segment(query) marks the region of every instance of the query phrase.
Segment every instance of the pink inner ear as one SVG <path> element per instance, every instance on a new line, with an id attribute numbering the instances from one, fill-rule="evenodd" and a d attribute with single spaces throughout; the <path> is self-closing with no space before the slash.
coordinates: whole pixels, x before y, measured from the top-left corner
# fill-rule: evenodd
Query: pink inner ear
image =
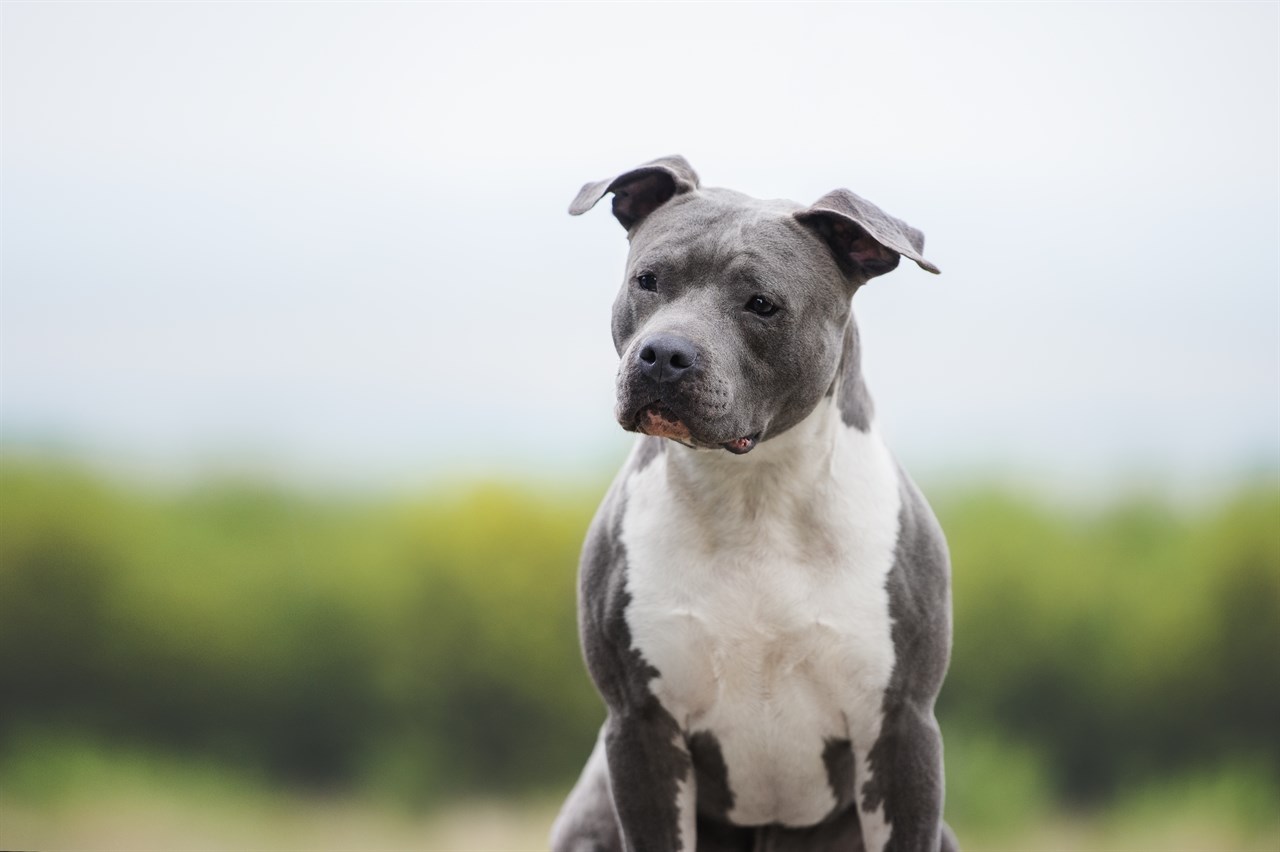
<path id="1" fill-rule="evenodd" d="M 897 255 L 892 250 L 885 248 L 860 227 L 842 218 L 833 218 L 830 224 L 833 232 L 838 240 L 848 247 L 846 254 L 852 262 L 861 267 L 890 268 L 896 267 Z"/>
<path id="2" fill-rule="evenodd" d="M 897 257 L 896 252 L 886 248 L 869 236 L 864 234 L 852 242 L 848 253 L 850 258 L 859 265 L 866 265 L 870 263 L 881 264 L 893 263 Z"/>

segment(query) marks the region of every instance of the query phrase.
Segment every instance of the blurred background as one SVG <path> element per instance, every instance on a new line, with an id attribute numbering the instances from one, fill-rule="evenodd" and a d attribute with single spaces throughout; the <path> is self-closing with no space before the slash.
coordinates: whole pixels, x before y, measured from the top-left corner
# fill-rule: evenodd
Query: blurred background
<path id="1" fill-rule="evenodd" d="M 924 230 L 940 279 L 906 265 L 857 294 L 866 372 L 889 443 L 929 495 L 949 536 L 954 566 L 956 652 L 938 710 L 947 745 L 948 817 L 968 850 L 1280 849 L 1280 74 L 1276 4 L 456 4 L 8 2 L 3 5 L 2 293 L 0 297 L 0 847 L 43 849 L 538 849 L 604 718 L 576 647 L 575 559 L 590 515 L 631 442 L 613 423 L 609 308 L 621 279 L 625 234 L 604 208 L 575 220 L 564 213 L 578 187 L 669 152 L 686 155 L 707 184 L 808 203 L 844 185 Z"/>

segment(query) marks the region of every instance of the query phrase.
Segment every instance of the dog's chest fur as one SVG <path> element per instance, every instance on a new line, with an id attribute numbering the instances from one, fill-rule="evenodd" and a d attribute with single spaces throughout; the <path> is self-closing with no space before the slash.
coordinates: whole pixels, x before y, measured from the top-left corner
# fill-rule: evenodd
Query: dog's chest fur
<path id="1" fill-rule="evenodd" d="M 729 456 L 688 452 L 673 446 L 630 478 L 621 535 L 627 554 L 627 621 L 635 647 L 660 674 L 648 685 L 687 736 L 708 731 L 719 743 L 733 800 L 727 818 L 738 824 L 811 825 L 825 818 L 837 803 L 824 754 L 829 744 L 844 740 L 852 744 L 859 785 L 867 780 L 866 754 L 879 735 L 883 698 L 895 662 L 885 579 L 894 561 L 901 499 L 896 465 L 873 427 L 868 433 L 844 425 L 835 406 L 823 402 L 807 420 L 760 448 L 748 473 Z"/>

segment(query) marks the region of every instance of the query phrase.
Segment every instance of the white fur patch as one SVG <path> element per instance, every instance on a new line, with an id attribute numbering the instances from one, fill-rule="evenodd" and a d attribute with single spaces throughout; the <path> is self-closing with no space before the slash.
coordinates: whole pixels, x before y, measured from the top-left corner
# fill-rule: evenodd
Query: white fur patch
<path id="1" fill-rule="evenodd" d="M 696 791 L 694 779 L 694 771 L 691 767 L 687 776 L 678 782 L 676 800 L 678 819 L 678 829 L 680 848 L 683 852 L 692 852 L 696 846 Z M 680 750 L 685 750 L 684 742 L 680 742 L 676 744 Z"/>
<path id="2" fill-rule="evenodd" d="M 882 852 L 889 840 L 891 832 L 891 826 L 885 818 L 883 806 L 870 810 L 865 810 L 859 807 L 862 834 L 865 848 L 868 852 Z"/>
<path id="3" fill-rule="evenodd" d="M 719 740 L 735 802 L 729 818 L 737 824 L 814 825 L 836 805 L 822 756 L 828 739 L 849 739 L 854 746 L 859 791 L 869 779 L 866 757 L 880 732 L 882 701 L 894 663 L 886 577 L 893 563 L 901 502 L 896 465 L 873 427 L 869 434 L 845 426 L 835 405 L 825 400 L 805 421 L 744 457 L 672 446 L 629 480 L 622 536 L 628 557 L 626 617 L 635 646 L 661 674 L 649 686 L 686 733 L 708 731 Z M 888 835 L 887 824 L 870 816 L 881 832 L 870 852 L 877 852 Z"/>

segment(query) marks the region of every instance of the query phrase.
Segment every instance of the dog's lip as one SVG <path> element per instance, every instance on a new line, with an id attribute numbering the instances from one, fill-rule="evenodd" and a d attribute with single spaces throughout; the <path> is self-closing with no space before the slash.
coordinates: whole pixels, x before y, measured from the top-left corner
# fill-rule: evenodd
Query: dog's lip
<path id="1" fill-rule="evenodd" d="M 659 402 L 654 402 L 639 408 L 635 418 L 635 430 L 653 436 L 670 438 L 685 443 L 692 443 L 692 435 L 687 425 L 668 407 Z"/>
<path id="2" fill-rule="evenodd" d="M 687 446 L 713 448 L 722 448 L 736 455 L 743 455 L 751 451 L 758 443 L 759 433 L 743 436 L 722 442 L 704 441 L 694 436 L 688 426 L 671 408 L 660 401 L 656 401 L 646 404 L 638 409 L 633 422 L 635 431 L 652 436 L 672 439 Z"/>

